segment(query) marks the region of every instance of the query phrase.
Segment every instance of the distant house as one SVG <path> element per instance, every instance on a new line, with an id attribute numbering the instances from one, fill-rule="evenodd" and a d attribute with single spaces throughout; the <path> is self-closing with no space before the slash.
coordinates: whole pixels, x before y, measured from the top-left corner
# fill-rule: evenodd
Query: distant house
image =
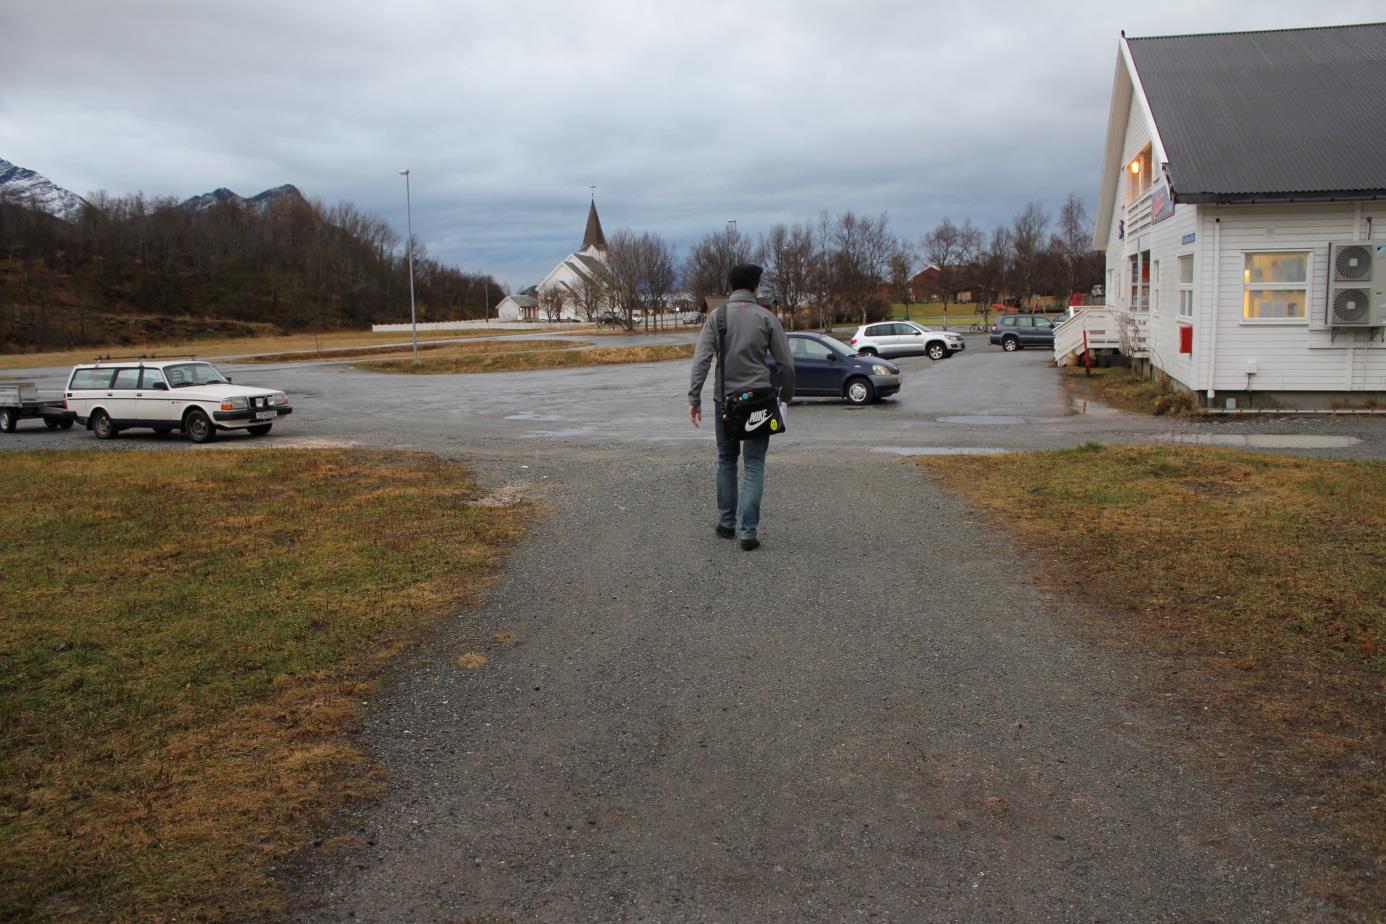
<path id="1" fill-rule="evenodd" d="M 909 282 L 912 300 L 916 302 L 923 302 L 935 300 L 942 294 L 940 281 L 941 277 L 940 268 L 934 264 L 930 264 L 912 276 Z"/>
<path id="2" fill-rule="evenodd" d="M 497 305 L 497 319 L 503 321 L 526 321 L 539 320 L 539 309 L 538 300 L 534 294 L 534 287 L 530 287 L 520 294 L 508 295 Z"/>
<path id="3" fill-rule="evenodd" d="M 1063 361 L 1081 347 L 1083 327 L 1095 321 L 1117 335 L 1122 351 L 1219 408 L 1274 405 L 1313 407 L 1386 398 L 1386 127 L 1386 23 L 1325 28 L 1119 40 L 1094 236 L 1095 246 L 1106 254 L 1105 307 L 1081 312 L 1056 332 L 1056 358 Z"/>

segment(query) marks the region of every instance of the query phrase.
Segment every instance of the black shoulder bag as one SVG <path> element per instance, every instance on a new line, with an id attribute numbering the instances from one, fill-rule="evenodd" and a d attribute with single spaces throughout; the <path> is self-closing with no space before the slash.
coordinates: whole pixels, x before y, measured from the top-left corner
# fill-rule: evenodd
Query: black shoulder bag
<path id="1" fill-rule="evenodd" d="M 773 387 L 741 390 L 728 394 L 725 388 L 725 366 L 726 356 L 724 340 L 727 328 L 726 313 L 726 305 L 719 308 L 716 322 L 717 368 L 717 390 L 721 398 L 721 425 L 726 438 L 730 440 L 742 440 L 786 432 L 785 422 L 780 412 L 777 389 Z"/>

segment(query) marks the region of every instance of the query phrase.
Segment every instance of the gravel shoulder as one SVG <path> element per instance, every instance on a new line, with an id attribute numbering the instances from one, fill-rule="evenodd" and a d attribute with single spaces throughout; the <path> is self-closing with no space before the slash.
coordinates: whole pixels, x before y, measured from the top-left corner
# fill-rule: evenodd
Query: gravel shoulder
<path id="1" fill-rule="evenodd" d="M 399 684 L 369 708 L 368 741 L 392 775 L 384 802 L 344 821 L 357 846 L 308 861 L 295 920 L 351 920 L 838 920 L 857 915 L 910 920 L 1347 920 L 1305 889 L 1328 871 L 1331 851 L 1267 808 L 1261 793 L 1206 768 L 1197 733 L 1149 694 L 1151 667 L 1107 644 L 1085 614 L 1032 586 L 1004 538 L 902 460 L 781 447 L 771 450 L 763 548 L 748 554 L 712 534 L 712 445 L 500 456 L 483 463 L 492 478 L 518 480 L 545 493 L 553 512 L 519 551 L 485 605 L 460 617 L 400 672 Z M 459 670 L 454 659 L 469 649 L 489 658 L 480 669 Z"/>

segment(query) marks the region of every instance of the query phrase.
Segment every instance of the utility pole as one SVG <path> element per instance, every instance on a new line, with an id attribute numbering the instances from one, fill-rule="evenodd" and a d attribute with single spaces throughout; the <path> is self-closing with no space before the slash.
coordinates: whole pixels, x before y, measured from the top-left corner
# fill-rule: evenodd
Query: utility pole
<path id="1" fill-rule="evenodd" d="M 417 329 L 413 265 L 412 260 L 412 214 L 410 188 L 410 170 L 406 168 L 400 171 L 406 182 L 407 229 L 408 233 L 407 247 L 409 276 L 413 359 L 415 364 L 419 363 L 417 336 Z"/>

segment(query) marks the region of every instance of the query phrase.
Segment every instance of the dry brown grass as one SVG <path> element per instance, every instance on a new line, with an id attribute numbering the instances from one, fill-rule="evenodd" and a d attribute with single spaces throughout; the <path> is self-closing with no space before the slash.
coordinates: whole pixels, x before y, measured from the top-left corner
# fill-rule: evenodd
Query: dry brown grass
<path id="1" fill-rule="evenodd" d="M 418 345 L 420 352 L 429 351 L 447 350 L 449 355 L 469 355 L 474 354 L 571 349 L 590 345 L 583 341 L 571 340 L 500 340 L 488 338 L 483 342 L 458 344 L 445 342 Z M 367 357 L 384 359 L 398 359 L 407 357 L 412 364 L 413 349 L 411 345 L 400 348 L 385 350 L 377 348 L 344 348 L 317 353 L 309 352 L 268 354 L 240 359 L 242 363 L 272 363 L 331 360 Z"/>
<path id="2" fill-rule="evenodd" d="M 1386 576 L 1379 559 L 1386 542 L 1386 463 L 1316 460 L 1203 448 L 1089 447 L 1056 453 L 920 459 L 927 472 L 996 515 L 1032 552 L 1051 561 L 1039 579 L 1106 612 L 1122 614 L 1117 631 L 1167 664 L 1169 684 L 1200 722 L 1212 722 L 1220 745 L 1243 755 L 1238 769 L 1250 772 L 1253 762 L 1273 766 L 1287 789 L 1330 816 L 1380 863 L 1386 862 Z M 1386 883 L 1368 873 L 1348 887 L 1359 903 L 1386 902 Z"/>
<path id="3" fill-rule="evenodd" d="M 693 355 L 694 344 L 663 344 L 647 347 L 600 348 L 557 351 L 541 351 L 530 349 L 508 352 L 462 353 L 442 352 L 424 357 L 416 364 L 410 359 L 357 362 L 359 368 L 380 372 L 411 374 L 450 374 L 540 370 L 618 364 L 660 362 L 689 358 Z"/>
<path id="4" fill-rule="evenodd" d="M 195 356 L 200 358 L 241 357 L 261 353 L 300 353 L 315 354 L 319 351 L 406 342 L 411 338 L 408 332 L 378 334 L 367 331 L 337 331 L 323 334 L 299 334 L 238 338 L 201 339 L 149 344 L 144 347 L 116 346 L 107 348 L 87 347 L 72 350 L 37 353 L 0 354 L 0 369 L 43 368 L 90 362 L 97 355 L 168 357 Z M 526 332 L 522 330 L 482 330 L 457 331 L 420 331 L 419 342 L 464 338 L 505 336 Z"/>
<path id="5" fill-rule="evenodd" d="M 1161 415 L 1188 415 L 1198 410 L 1196 397 L 1190 392 L 1179 390 L 1166 380 L 1149 380 L 1136 376 L 1126 367 L 1093 368 L 1090 375 L 1082 366 L 1067 366 L 1060 369 L 1063 383 L 1068 389 L 1081 397 L 1108 406 L 1137 413 Z"/>
<path id="6" fill-rule="evenodd" d="M 483 506 L 466 471 L 431 457 L 399 454 L 252 450 L 209 453 L 6 453 L 6 481 L 27 503 L 0 507 L 0 567 L 8 587 L 0 603 L 0 730 L 0 918 L 141 921 L 263 919 L 281 906 L 270 868 L 306 845 L 336 805 L 373 794 L 380 784 L 353 740 L 362 699 L 374 692 L 383 668 L 436 618 L 480 594 L 528 518 L 527 506 Z"/>

